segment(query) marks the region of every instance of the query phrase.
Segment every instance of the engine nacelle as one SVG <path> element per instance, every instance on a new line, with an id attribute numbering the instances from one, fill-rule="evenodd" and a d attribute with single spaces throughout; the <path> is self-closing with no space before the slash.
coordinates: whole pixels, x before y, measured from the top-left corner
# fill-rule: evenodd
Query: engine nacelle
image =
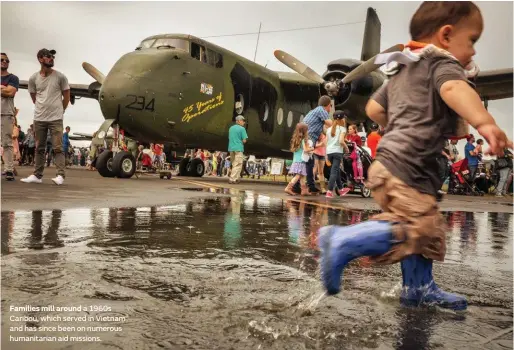
<path id="1" fill-rule="evenodd" d="M 321 87 L 323 93 L 333 97 L 335 103 L 336 109 L 345 109 L 356 117 L 360 117 L 364 112 L 365 103 L 375 90 L 381 86 L 384 80 L 384 75 L 379 72 L 373 72 L 361 78 L 354 80 L 350 83 L 343 83 L 342 80 L 350 72 L 361 64 L 361 61 L 350 59 L 338 59 L 327 64 L 327 71 L 321 76 L 326 82 Z"/>

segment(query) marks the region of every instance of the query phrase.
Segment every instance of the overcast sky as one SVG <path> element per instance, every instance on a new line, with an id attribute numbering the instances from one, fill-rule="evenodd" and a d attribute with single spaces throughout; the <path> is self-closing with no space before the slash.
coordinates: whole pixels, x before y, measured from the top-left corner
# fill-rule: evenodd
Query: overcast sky
<path id="1" fill-rule="evenodd" d="M 56 49 L 55 68 L 65 74 L 70 83 L 89 84 L 94 80 L 80 67 L 83 61 L 91 63 L 106 75 L 114 64 L 122 55 L 135 49 L 141 40 L 148 36 L 165 33 L 185 33 L 202 37 L 238 33 L 257 32 L 262 21 L 262 31 L 298 28 L 362 21 L 358 23 L 337 27 L 260 35 L 256 62 L 274 70 L 290 71 L 273 56 L 274 50 L 281 49 L 293 55 L 321 74 L 329 61 L 343 57 L 358 58 L 360 54 L 367 6 L 375 7 L 382 25 L 382 50 L 398 43 L 405 43 L 410 39 L 408 29 L 410 19 L 421 2 L 1 2 L 1 49 L 10 56 L 10 71 L 24 81 L 40 68 L 35 55 L 40 48 Z M 475 58 L 482 70 L 509 68 L 513 65 L 513 2 L 477 2 L 485 19 L 484 33 L 476 45 L 477 53 Z M 94 132 L 104 120 L 97 101 L 82 98 L 67 110 L 64 123 L 71 127 L 71 132 Z M 221 37 L 206 39 L 250 59 L 254 57 L 257 35 Z M 513 99 L 509 99 L 489 102 L 489 110 L 512 139 L 513 133 Z M 19 123 L 25 131 L 33 119 L 33 105 L 27 90 L 19 90 L 14 103 L 20 108 Z"/>

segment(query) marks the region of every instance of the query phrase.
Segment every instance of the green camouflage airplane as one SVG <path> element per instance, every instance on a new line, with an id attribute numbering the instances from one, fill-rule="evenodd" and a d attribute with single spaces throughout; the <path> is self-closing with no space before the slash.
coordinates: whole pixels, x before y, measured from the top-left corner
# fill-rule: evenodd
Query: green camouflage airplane
<path id="1" fill-rule="evenodd" d="M 385 81 L 385 76 L 374 63 L 374 56 L 380 52 L 381 25 L 375 10 L 368 8 L 360 60 L 350 59 L 338 59 L 328 63 L 326 71 L 321 76 L 289 54 L 279 50 L 275 51 L 275 57 L 297 73 L 272 71 L 230 51 L 194 36 L 181 34 L 164 34 L 145 38 L 135 50 L 122 56 L 106 76 L 85 61 L 82 68 L 97 81 L 87 85 L 71 85 L 71 101 L 81 97 L 98 99 L 105 120 L 91 142 L 96 145 L 104 145 L 108 131 L 112 128 L 113 142 L 111 149 L 100 154 L 95 165 L 101 176 L 127 178 L 133 175 L 136 167 L 133 154 L 120 149 L 116 141 L 122 132 L 125 137 L 145 143 L 166 143 L 176 150 L 195 148 L 225 150 L 228 143 L 228 131 L 237 115 L 244 115 L 249 140 L 245 147 L 246 153 L 262 157 L 290 158 L 289 141 L 295 126 L 316 105 L 320 95 L 329 94 L 336 108 L 346 110 L 352 122 L 367 121 L 364 109 L 369 96 Z M 484 100 L 512 97 L 512 69 L 482 74 L 477 80 L 477 88 Z M 203 176 L 205 169 L 202 160 L 185 158 L 180 163 L 180 175 Z M 384 52 L 401 50 L 403 45 L 397 45 Z M 27 88 L 27 81 L 21 81 L 20 87 Z"/>

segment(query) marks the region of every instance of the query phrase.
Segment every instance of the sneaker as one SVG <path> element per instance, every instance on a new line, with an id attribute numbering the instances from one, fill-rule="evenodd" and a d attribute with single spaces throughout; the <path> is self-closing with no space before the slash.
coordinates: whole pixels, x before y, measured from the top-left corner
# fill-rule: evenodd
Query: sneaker
<path id="1" fill-rule="evenodd" d="M 9 181 L 14 181 L 15 179 L 13 172 L 7 172 L 5 174 L 6 176 L 6 180 Z"/>
<path id="2" fill-rule="evenodd" d="M 52 178 L 52 181 L 57 185 L 62 185 L 64 181 L 64 178 L 60 175 L 59 175 L 54 178 Z"/>
<path id="3" fill-rule="evenodd" d="M 350 188 L 342 188 L 344 189 L 339 190 L 339 195 L 340 197 L 344 196 L 350 192 Z"/>
<path id="4" fill-rule="evenodd" d="M 29 177 L 21 179 L 22 182 L 27 183 L 42 183 L 42 179 L 40 179 L 34 175 L 30 175 Z"/>
<path id="5" fill-rule="evenodd" d="M 325 197 L 328 198 L 333 198 L 334 196 L 332 192 L 333 191 L 327 191 Z"/>

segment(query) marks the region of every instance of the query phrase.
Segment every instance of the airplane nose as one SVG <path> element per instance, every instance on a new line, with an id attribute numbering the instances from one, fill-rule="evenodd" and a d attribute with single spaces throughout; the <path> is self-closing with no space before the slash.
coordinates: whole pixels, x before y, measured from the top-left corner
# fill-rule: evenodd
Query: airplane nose
<path id="1" fill-rule="evenodd" d="M 152 81 L 160 74 L 154 74 L 171 61 L 173 54 L 170 52 L 162 50 L 143 50 L 133 52 L 126 54 L 119 59 L 105 78 L 100 90 L 99 99 L 101 109 L 106 118 L 112 118 L 119 117 L 120 109 L 128 105 L 136 98 L 136 106 L 138 96 L 145 96 L 154 89 L 152 89 L 156 84 Z"/>

